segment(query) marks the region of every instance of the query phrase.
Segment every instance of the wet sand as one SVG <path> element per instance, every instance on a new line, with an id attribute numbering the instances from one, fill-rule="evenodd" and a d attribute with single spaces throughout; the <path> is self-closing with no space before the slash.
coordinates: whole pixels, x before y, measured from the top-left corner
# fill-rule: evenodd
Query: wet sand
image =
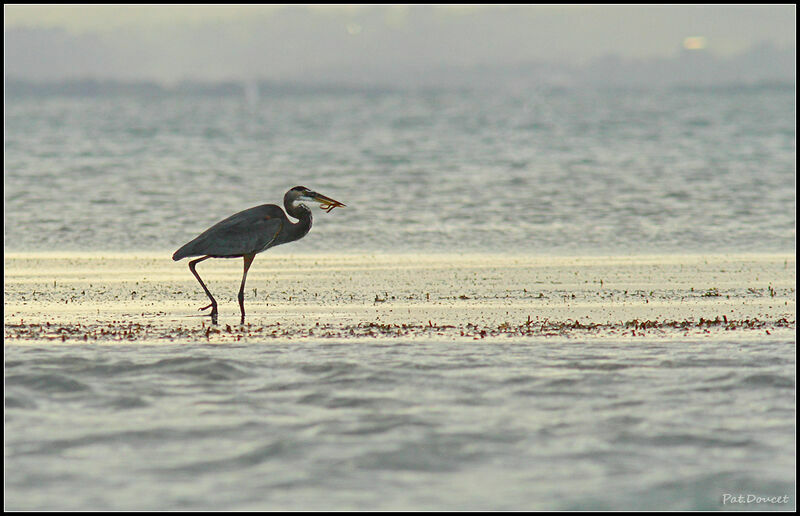
<path id="1" fill-rule="evenodd" d="M 241 259 L 203 261 L 197 268 L 219 303 L 219 325 L 215 325 L 197 309 L 209 302 L 187 267 L 187 261 L 173 262 L 168 254 L 64 253 L 5 253 L 5 344 L 60 343 L 263 342 L 275 339 L 442 339 L 529 338 L 604 339 L 677 338 L 794 339 L 796 319 L 795 254 L 743 255 L 683 255 L 587 257 L 545 257 L 532 255 L 438 254 L 381 254 L 371 255 L 266 253 L 258 256 L 249 272 L 245 297 L 247 324 L 239 325 L 238 291 L 242 268 Z"/>

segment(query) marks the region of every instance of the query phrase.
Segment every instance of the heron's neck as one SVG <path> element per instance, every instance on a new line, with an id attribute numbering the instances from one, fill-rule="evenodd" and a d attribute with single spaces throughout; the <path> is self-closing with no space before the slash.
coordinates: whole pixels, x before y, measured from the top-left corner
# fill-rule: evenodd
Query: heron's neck
<path id="1" fill-rule="evenodd" d="M 285 208 L 287 213 L 294 218 L 298 219 L 298 222 L 291 225 L 288 241 L 292 241 L 300 239 L 308 233 L 312 225 L 312 214 L 310 209 L 303 205 L 298 205 L 289 202 L 285 202 Z"/>

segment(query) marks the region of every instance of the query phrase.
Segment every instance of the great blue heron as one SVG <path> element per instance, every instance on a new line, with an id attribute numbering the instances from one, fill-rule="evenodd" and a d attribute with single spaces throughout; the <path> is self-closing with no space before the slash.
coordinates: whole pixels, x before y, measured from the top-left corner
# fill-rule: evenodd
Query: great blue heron
<path id="1" fill-rule="evenodd" d="M 329 212 L 334 208 L 346 206 L 339 202 L 302 186 L 296 186 L 288 191 L 284 197 L 285 213 L 279 206 L 272 204 L 261 205 L 237 213 L 223 220 L 211 227 L 176 251 L 172 258 L 176 261 L 186 257 L 200 256 L 200 258 L 189 262 L 189 267 L 212 303 L 202 309 L 213 308 L 210 314 L 213 324 L 217 324 L 218 311 L 216 301 L 200 277 L 195 268 L 198 263 L 209 258 L 233 258 L 244 257 L 244 270 L 238 297 L 241 313 L 241 325 L 245 322 L 244 295 L 246 276 L 256 254 L 278 245 L 298 240 L 307 234 L 312 224 L 311 210 L 299 202 L 306 201 L 318 202 L 321 208 Z M 286 213 L 298 219 L 298 223 L 291 222 Z"/>

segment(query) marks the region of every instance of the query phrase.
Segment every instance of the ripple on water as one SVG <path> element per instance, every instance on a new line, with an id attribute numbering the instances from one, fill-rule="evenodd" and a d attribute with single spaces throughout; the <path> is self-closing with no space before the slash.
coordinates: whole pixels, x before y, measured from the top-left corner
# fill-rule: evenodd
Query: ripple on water
<path id="1" fill-rule="evenodd" d="M 54 372 L 31 372 L 27 373 L 11 374 L 5 377 L 5 381 L 6 387 L 23 387 L 37 392 L 51 394 L 68 394 L 88 392 L 92 390 L 91 386 L 68 375 Z"/>
<path id="2" fill-rule="evenodd" d="M 177 357 L 164 359 L 141 368 L 141 373 L 153 372 L 162 375 L 180 375 L 208 381 L 232 381 L 250 377 L 254 374 L 245 363 L 229 359 L 205 357 Z"/>

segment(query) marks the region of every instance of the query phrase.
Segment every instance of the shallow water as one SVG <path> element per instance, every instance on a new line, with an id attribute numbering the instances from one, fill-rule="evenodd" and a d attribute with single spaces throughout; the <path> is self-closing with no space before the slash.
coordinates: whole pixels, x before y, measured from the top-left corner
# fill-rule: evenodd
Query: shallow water
<path id="1" fill-rule="evenodd" d="M 602 339 L 626 336 L 678 339 L 697 335 L 719 338 L 787 338 L 794 336 L 796 309 L 796 262 L 794 254 L 617 256 L 613 257 L 546 257 L 524 254 L 351 254 L 259 255 L 248 275 L 245 296 L 248 323 L 241 327 L 236 293 L 241 280 L 242 260 L 209 260 L 198 269 L 219 303 L 220 325 L 212 328 L 199 309 L 208 299 L 184 263 L 177 263 L 162 254 L 46 253 L 8 253 L 5 260 L 4 320 L 6 341 L 18 343 L 92 342 L 263 342 L 264 338 L 364 337 L 433 339 L 550 336 Z"/>
<path id="2" fill-rule="evenodd" d="M 724 493 L 790 496 L 788 505 L 760 504 L 748 508 L 794 509 L 795 342 L 606 342 L 525 340 L 464 343 L 343 340 L 227 345 L 6 346 L 6 509 L 338 509 L 712 509 L 719 509 Z"/>

